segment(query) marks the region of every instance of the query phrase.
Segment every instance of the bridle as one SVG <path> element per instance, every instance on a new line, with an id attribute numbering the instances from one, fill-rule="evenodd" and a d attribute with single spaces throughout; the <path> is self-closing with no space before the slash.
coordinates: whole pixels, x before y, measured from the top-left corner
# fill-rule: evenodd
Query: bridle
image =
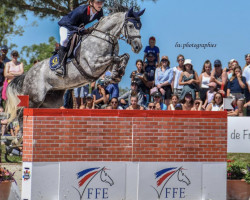
<path id="1" fill-rule="evenodd" d="M 109 40 L 107 40 L 103 38 L 96 36 L 92 34 L 89 35 L 99 38 L 108 42 L 113 45 L 113 51 L 115 47 L 115 46 L 118 42 L 118 40 L 122 40 L 129 44 L 131 44 L 131 41 L 136 38 L 141 38 L 141 36 L 139 35 L 133 36 L 129 35 L 128 31 L 127 24 L 129 20 L 136 20 L 136 18 L 128 17 L 126 17 L 125 22 L 124 22 L 122 27 L 121 30 L 124 29 L 124 35 L 120 34 L 119 36 L 116 36 L 112 34 L 102 31 L 96 28 L 98 26 L 99 22 L 96 23 L 93 29 L 93 31 L 96 31 L 106 35 L 107 36 L 109 36 Z"/>

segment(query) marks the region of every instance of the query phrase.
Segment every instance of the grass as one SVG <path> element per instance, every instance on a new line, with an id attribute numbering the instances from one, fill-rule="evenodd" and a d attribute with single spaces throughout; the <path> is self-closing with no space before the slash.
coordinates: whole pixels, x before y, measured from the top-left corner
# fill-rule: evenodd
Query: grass
<path id="1" fill-rule="evenodd" d="M 10 157 L 9 155 L 8 159 L 9 157 L 9 161 L 10 159 L 12 163 L 18 163 L 22 162 L 22 157 L 18 156 L 12 156 Z M 5 151 L 6 153 L 5 149 L 5 145 L 1 145 L 1 151 L 2 149 L 1 154 L 1 163 L 7 163 L 7 161 L 5 159 Z"/>
<path id="2" fill-rule="evenodd" d="M 238 161 L 246 163 L 249 165 L 250 165 L 250 153 L 228 153 L 227 159 L 228 158 L 230 160 Z"/>

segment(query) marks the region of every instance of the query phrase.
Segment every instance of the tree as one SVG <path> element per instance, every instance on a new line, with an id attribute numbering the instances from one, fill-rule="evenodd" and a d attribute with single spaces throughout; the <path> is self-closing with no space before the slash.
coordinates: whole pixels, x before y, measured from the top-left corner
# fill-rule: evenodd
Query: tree
<path id="1" fill-rule="evenodd" d="M 35 15 L 40 17 L 42 18 L 46 17 L 59 18 L 67 14 L 74 9 L 80 5 L 85 4 L 89 1 L 87 0 L 10 0 L 1 0 L 6 7 L 11 8 L 21 9 L 25 13 L 26 11 L 30 11 L 34 13 Z M 116 4 L 120 4 L 124 6 L 129 7 L 133 6 L 138 7 L 137 0 L 106 0 L 104 6 L 105 10 L 108 12 L 107 8 L 112 7 Z M 157 0 L 152 0 L 155 1 Z"/>
<path id="2" fill-rule="evenodd" d="M 14 9 L 10 7 L 6 7 L 5 5 L 1 5 L 0 10 L 0 46 L 6 44 L 7 44 L 11 37 L 18 35 L 20 35 L 21 36 L 24 31 L 22 26 L 19 26 L 15 25 L 15 23 L 19 18 L 21 15 L 19 11 L 19 9 Z M 9 46 L 14 46 L 13 44 L 9 44 Z"/>
<path id="3" fill-rule="evenodd" d="M 26 56 L 29 60 L 29 65 L 26 60 L 22 58 L 21 61 L 24 63 L 25 69 L 23 70 L 27 71 L 32 67 L 35 60 L 39 60 L 41 61 L 48 58 L 52 56 L 52 53 L 55 49 L 57 43 L 55 38 L 54 37 L 50 37 L 47 43 L 34 44 L 30 46 L 24 46 L 21 51 L 21 54 Z"/>

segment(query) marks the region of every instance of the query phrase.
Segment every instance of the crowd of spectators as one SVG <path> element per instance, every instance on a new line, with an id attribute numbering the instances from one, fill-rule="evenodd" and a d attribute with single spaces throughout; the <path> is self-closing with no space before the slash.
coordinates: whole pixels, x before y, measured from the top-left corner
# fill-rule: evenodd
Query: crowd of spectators
<path id="1" fill-rule="evenodd" d="M 121 93 L 117 84 L 113 83 L 107 85 L 106 78 L 112 76 L 109 70 L 97 81 L 85 86 L 66 91 L 64 97 L 64 104 L 61 109 L 69 108 L 86 109 L 116 109 L 139 110 L 167 110 L 216 111 L 227 110 L 229 116 L 243 116 L 245 106 L 249 116 L 250 104 L 250 54 L 245 55 L 246 65 L 241 69 L 237 60 L 232 59 L 228 62 L 228 66 L 223 68 L 220 59 L 213 61 L 205 60 L 200 74 L 195 70 L 191 59 L 183 57 L 184 55 L 178 55 L 176 60 L 178 64 L 174 67 L 169 67 L 171 66 L 169 57 L 165 55 L 160 57 L 160 50 L 156 45 L 156 38 L 150 37 L 148 46 L 145 47 L 143 59 L 138 59 L 135 64 L 135 68 L 130 75 L 131 84 L 129 90 Z M 18 51 L 11 51 L 11 60 L 7 58 L 8 49 L 5 45 L 1 47 L 0 65 L 1 97 L 0 102 L 2 105 L 2 98 L 7 98 L 4 95 L 4 83 L 8 84 L 15 76 L 20 76 L 23 72 L 23 64 L 18 61 Z M 232 108 L 223 108 L 223 98 L 230 98 L 232 101 Z"/>
<path id="2" fill-rule="evenodd" d="M 93 83 L 82 90 L 91 92 L 81 96 L 85 105 L 92 99 L 88 107 L 85 106 L 77 108 L 92 109 L 102 109 L 155 110 L 166 110 L 217 111 L 227 110 L 229 116 L 243 116 L 244 107 L 248 109 L 248 116 L 250 107 L 250 54 L 245 55 L 246 65 L 241 69 L 237 60 L 232 59 L 228 62 L 228 66 L 223 68 L 221 61 L 218 59 L 214 61 L 205 60 L 201 73 L 195 72 L 191 59 L 187 59 L 181 54 L 177 56 L 177 66 L 171 68 L 169 58 L 165 55 L 160 58 L 160 50 L 156 45 L 156 39 L 153 37 L 149 37 L 149 44 L 144 51 L 144 56 L 142 60 L 138 59 L 135 64 L 135 70 L 130 74 L 131 84 L 130 89 L 126 92 L 119 95 L 119 90 L 118 85 L 114 86 L 109 84 L 105 85 L 105 76 L 109 76 L 108 72 L 100 79 L 95 83 Z M 231 108 L 223 108 L 223 98 L 231 98 Z M 95 89 L 95 84 L 97 88 Z"/>

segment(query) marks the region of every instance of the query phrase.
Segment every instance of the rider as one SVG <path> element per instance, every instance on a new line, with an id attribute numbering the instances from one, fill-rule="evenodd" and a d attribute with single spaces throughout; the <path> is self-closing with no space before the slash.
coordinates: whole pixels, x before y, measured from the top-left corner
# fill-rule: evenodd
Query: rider
<path id="1" fill-rule="evenodd" d="M 60 30 L 60 38 L 59 57 L 59 61 L 60 67 L 55 70 L 57 75 L 63 77 L 64 77 L 65 73 L 65 71 L 66 59 L 65 59 L 67 52 L 69 39 L 72 34 L 77 32 L 82 35 L 84 34 L 88 34 L 94 29 L 90 28 L 88 29 L 80 28 L 82 29 L 78 28 L 83 25 L 84 26 L 89 23 L 97 19 L 98 21 L 103 15 L 103 10 L 102 8 L 105 0 L 89 0 L 89 1 L 88 5 L 82 5 L 78 7 L 62 18 L 58 23 L 60 27 L 59 32 Z"/>

